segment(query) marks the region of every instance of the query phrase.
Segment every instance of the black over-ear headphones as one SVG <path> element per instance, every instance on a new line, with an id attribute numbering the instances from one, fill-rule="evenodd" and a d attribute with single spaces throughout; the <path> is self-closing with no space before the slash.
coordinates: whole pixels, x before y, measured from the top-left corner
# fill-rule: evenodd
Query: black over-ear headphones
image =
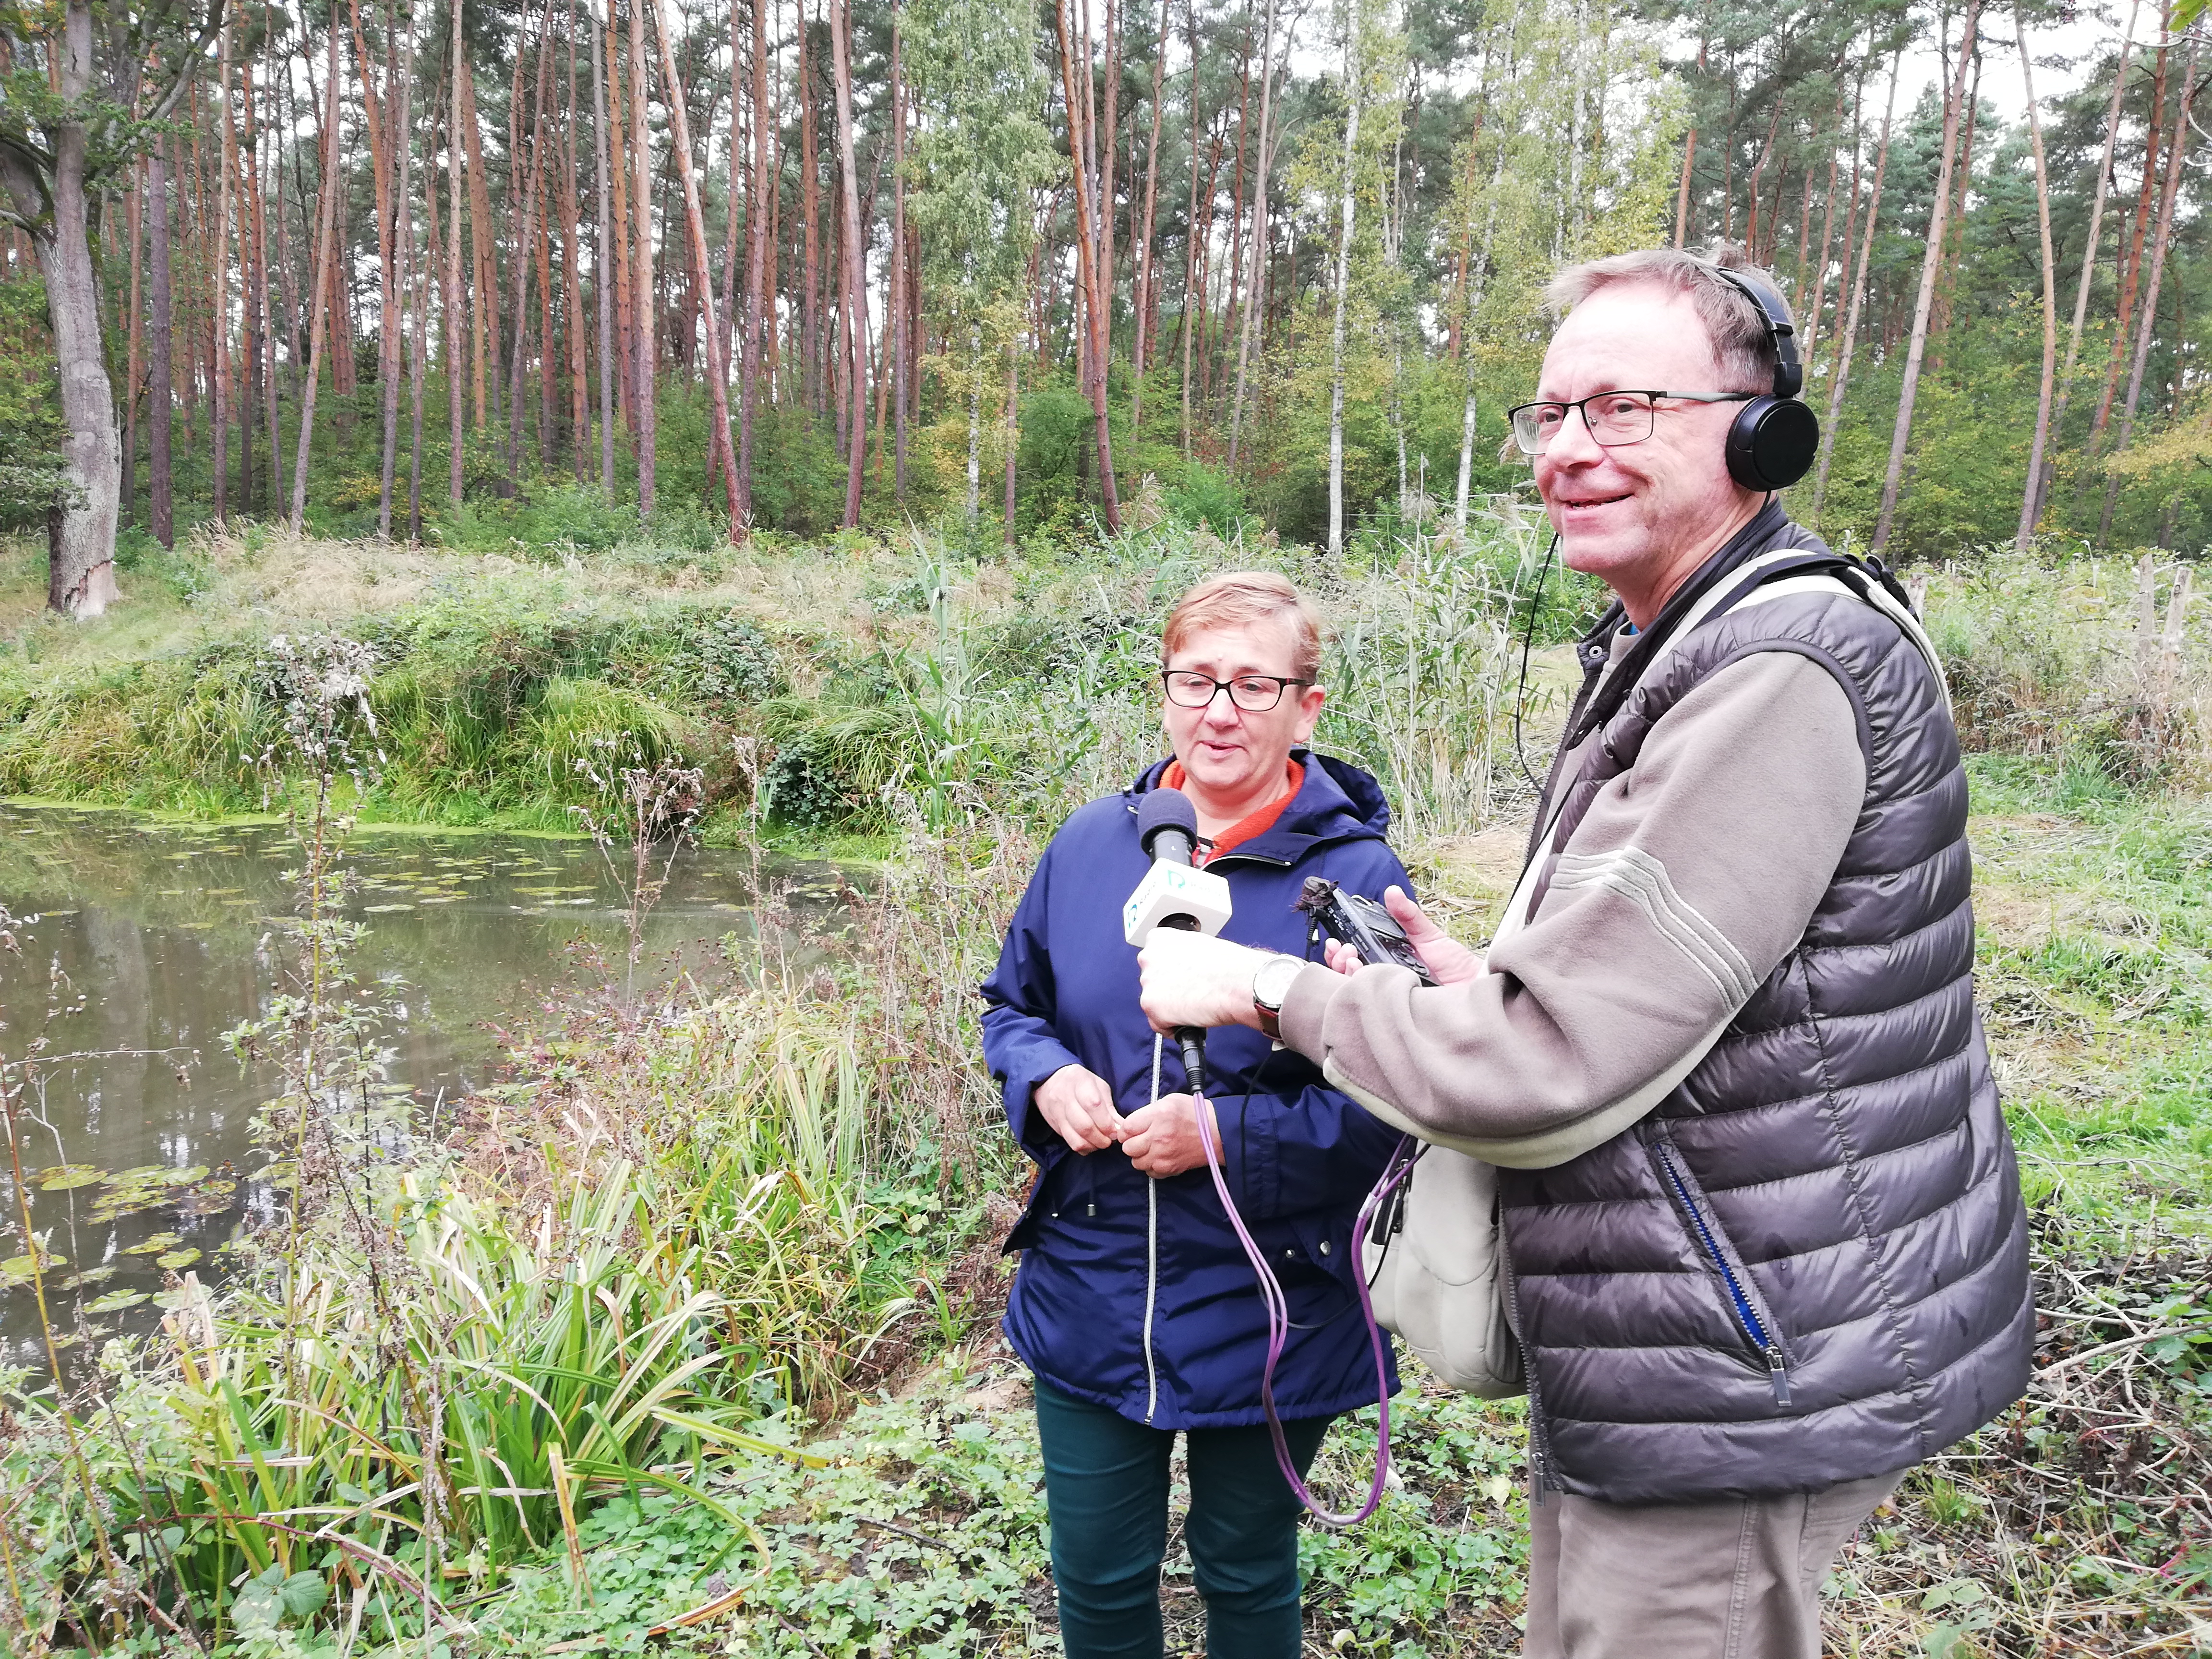
<path id="1" fill-rule="evenodd" d="M 1802 386 L 1802 368 L 1796 349 L 1794 321 L 1782 295 L 1765 283 L 1736 270 L 1713 265 L 1713 273 L 1749 298 L 1758 308 L 1776 356 L 1771 394 L 1758 396 L 1742 405 L 1727 434 L 1724 455 L 1733 481 L 1748 490 L 1776 492 L 1798 481 L 1812 468 L 1820 434 L 1817 416 L 1798 396 Z"/>

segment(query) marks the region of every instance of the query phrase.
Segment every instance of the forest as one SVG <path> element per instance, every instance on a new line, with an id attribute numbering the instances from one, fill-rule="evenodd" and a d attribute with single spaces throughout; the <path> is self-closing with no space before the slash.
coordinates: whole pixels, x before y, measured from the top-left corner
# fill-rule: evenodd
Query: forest
<path id="1" fill-rule="evenodd" d="M 590 540 L 592 504 L 804 539 L 841 527 L 945 525 L 969 540 L 1110 535 L 1147 479 L 1217 529 L 1249 513 L 1285 538 L 1336 547 L 1359 525 L 1430 524 L 1527 481 L 1502 455 L 1505 410 L 1529 390 L 1544 335 L 1540 281 L 1564 260 L 1641 245 L 1740 240 L 1785 281 L 1829 440 L 1800 516 L 1906 562 L 2043 532 L 2106 546 L 2201 544 L 2206 426 L 2191 331 L 2204 270 L 2194 143 L 2202 43 L 2142 0 L 2091 32 L 2070 8 L 1635 8 L 1534 0 L 1146 7 L 955 0 L 629 8 L 349 2 L 319 13 L 249 3 L 207 11 L 15 6 L 0 33 L 0 149 L 9 204 L 0 236 L 0 453 L 18 526 L 52 526 L 59 609 L 102 605 L 111 524 L 126 563 L 193 525 L 278 520 L 317 534 L 465 542 L 553 499 Z M 2038 61 L 2062 26 L 2087 58 Z"/>
<path id="2" fill-rule="evenodd" d="M 998 1328 L 1032 1171 L 979 1054 L 980 983 L 1056 826 L 1161 757 L 1160 628 L 1179 593 L 1226 568 L 1282 572 L 1325 620 L 1318 750 L 1371 773 L 1424 904 L 1471 945 L 1501 918 L 1601 585 L 1562 570 L 1506 412 L 1534 390 L 1559 267 L 1632 247 L 1739 244 L 1776 272 L 1793 308 L 1821 447 L 1784 504 L 1839 548 L 1894 565 L 1943 663 L 1971 791 L 1976 994 L 2028 1200 L 2039 1333 L 2026 1396 L 1912 1473 L 1838 1559 L 1822 1597 L 1830 1652 L 1911 1659 L 2212 1653 L 2212 614 L 2199 587 L 2212 526 L 2204 28 L 2193 0 L 1691 6 L 1663 0 L 0 0 L 0 1645 L 22 1658 L 466 1659 L 518 1653 L 969 1659 L 1062 1651 L 1030 1376 Z M 1528 1406 L 1455 1394 L 1409 1358 L 1390 1417 L 1394 1480 L 1364 1522 L 1298 1531 L 1306 1654 L 1401 1659 L 1517 1650 L 1528 1602 Z M 1335 1426 L 1311 1479 L 1340 1508 L 1370 1480 L 1374 1410 Z M 1206 1615 L 1180 1543 L 1162 1587 L 1170 1652 L 1196 1651 Z"/>

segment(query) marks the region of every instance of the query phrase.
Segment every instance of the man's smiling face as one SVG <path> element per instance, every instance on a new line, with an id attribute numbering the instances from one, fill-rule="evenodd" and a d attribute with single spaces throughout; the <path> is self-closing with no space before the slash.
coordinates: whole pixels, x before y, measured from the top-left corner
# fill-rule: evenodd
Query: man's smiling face
<path id="1" fill-rule="evenodd" d="M 1680 580 L 1757 511 L 1762 497 L 1735 484 L 1727 471 L 1724 439 L 1740 404 L 1662 403 L 1649 440 L 1607 449 L 1593 441 L 1580 414 L 1571 414 L 1534 465 L 1536 481 L 1569 568 L 1599 576 L 1620 592 L 1640 626 Z M 1651 389 L 1706 393 L 1752 389 L 1723 384 L 1705 328 L 1689 296 L 1647 283 L 1620 283 L 1601 289 L 1577 305 L 1557 331 L 1547 353 L 1536 397 L 1568 402 L 1607 390 Z"/>

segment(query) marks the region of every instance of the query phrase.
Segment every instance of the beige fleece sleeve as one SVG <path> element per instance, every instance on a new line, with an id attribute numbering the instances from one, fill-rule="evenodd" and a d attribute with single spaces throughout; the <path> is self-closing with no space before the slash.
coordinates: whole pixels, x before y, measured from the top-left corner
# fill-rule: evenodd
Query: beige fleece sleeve
<path id="1" fill-rule="evenodd" d="M 1371 965 L 1349 978 L 1312 966 L 1294 981 L 1280 1015 L 1285 1040 L 1375 1114 L 1411 1133 L 1510 1167 L 1547 1167 L 1625 1130 L 1685 1078 L 1802 933 L 1829 883 L 1864 801 L 1865 770 L 1851 700 L 1827 668 L 1792 652 L 1752 655 L 1711 675 L 1656 723 L 1632 770 L 1607 784 L 1553 864 L 1536 913 L 1492 948 L 1486 973 L 1471 983 L 1427 988 L 1405 969 Z"/>

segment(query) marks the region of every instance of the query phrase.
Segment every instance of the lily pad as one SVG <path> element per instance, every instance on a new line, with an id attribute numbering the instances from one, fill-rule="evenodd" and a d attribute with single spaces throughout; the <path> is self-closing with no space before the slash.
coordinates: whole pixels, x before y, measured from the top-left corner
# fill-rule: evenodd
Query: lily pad
<path id="1" fill-rule="evenodd" d="M 201 1260 L 203 1253 L 198 1249 L 189 1246 L 167 1252 L 157 1257 L 155 1265 L 162 1268 L 173 1271 L 191 1266 Z"/>
<path id="2" fill-rule="evenodd" d="M 149 1298 L 148 1293 L 131 1290 L 119 1290 L 105 1294 L 85 1304 L 84 1311 L 90 1314 L 102 1314 L 119 1311 L 147 1302 Z"/>
<path id="3" fill-rule="evenodd" d="M 171 1231 L 157 1233 L 137 1243 L 126 1248 L 125 1253 L 137 1255 L 157 1255 L 180 1243 L 180 1236 Z"/>
<path id="4" fill-rule="evenodd" d="M 107 1184 L 118 1187 L 141 1184 L 158 1180 L 164 1173 L 164 1166 L 146 1165 L 113 1173 L 106 1177 Z"/>
<path id="5" fill-rule="evenodd" d="M 40 1170 L 33 1176 L 41 1191 L 52 1192 L 72 1190 L 100 1183 L 107 1180 L 107 1172 L 94 1166 L 78 1164 L 61 1164 Z"/>
<path id="6" fill-rule="evenodd" d="M 10 1284 L 24 1284 L 31 1282 L 34 1275 L 67 1263 L 67 1257 L 49 1254 L 35 1258 L 26 1253 L 0 1261 L 0 1280 Z"/>
<path id="7" fill-rule="evenodd" d="M 88 1288 L 97 1285 L 113 1276 L 116 1269 L 113 1266 L 102 1265 L 80 1270 L 63 1283 L 64 1289 L 76 1290 Z"/>
<path id="8" fill-rule="evenodd" d="M 168 1186 L 183 1186 L 193 1184 L 206 1179 L 210 1173 L 210 1165 L 196 1164 L 191 1166 L 173 1168 L 163 1171 L 160 1178 L 162 1183 Z"/>

